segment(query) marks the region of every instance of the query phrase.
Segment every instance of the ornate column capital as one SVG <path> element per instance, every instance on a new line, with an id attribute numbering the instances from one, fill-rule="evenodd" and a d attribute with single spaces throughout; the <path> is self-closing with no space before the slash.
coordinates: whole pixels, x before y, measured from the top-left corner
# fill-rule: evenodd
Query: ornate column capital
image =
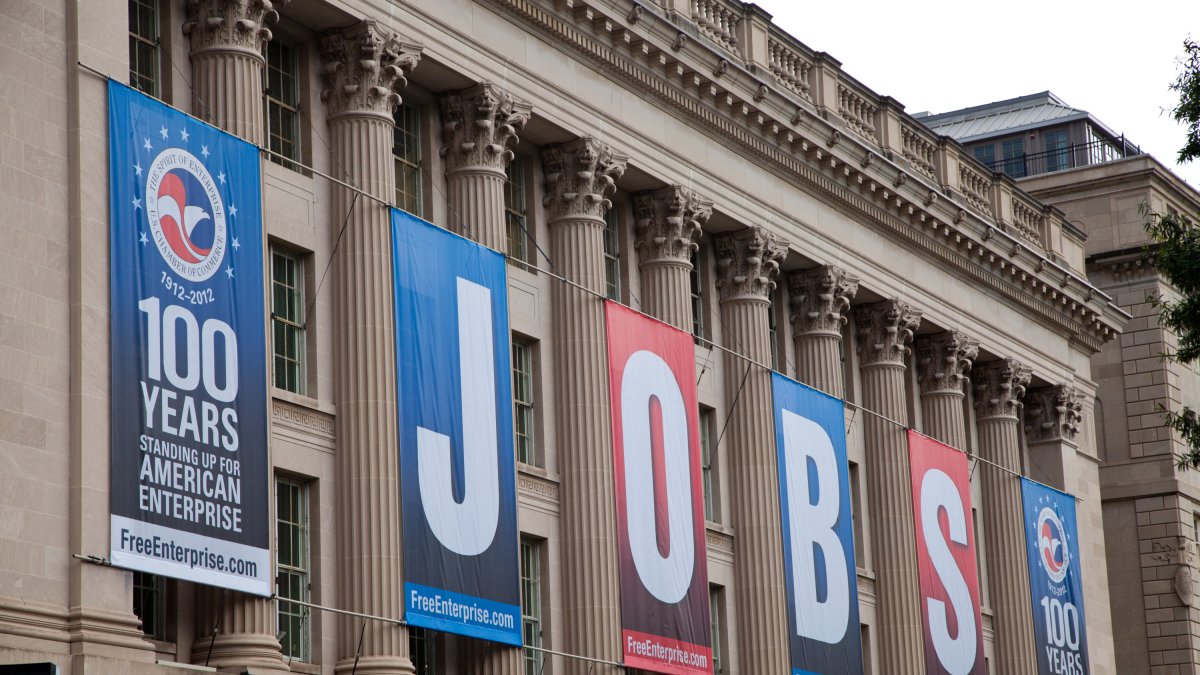
<path id="1" fill-rule="evenodd" d="M 880 365 L 893 365 L 902 367 L 915 331 L 921 321 L 922 313 L 912 308 L 909 304 L 897 298 L 854 308 L 858 338 L 858 351 L 861 367 Z"/>
<path id="2" fill-rule="evenodd" d="M 1032 370 L 1011 357 L 976 365 L 972 371 L 975 390 L 974 404 L 978 421 L 992 418 L 1002 418 L 1017 419 L 1017 408 L 1031 379 Z"/>
<path id="3" fill-rule="evenodd" d="M 625 172 L 628 157 L 615 153 L 609 146 L 590 136 L 585 136 L 569 142 L 545 146 L 542 153 L 545 176 L 546 194 L 543 205 L 548 208 L 548 221 L 552 224 L 563 218 L 586 217 L 601 219 L 611 205 L 610 198 L 616 189 L 615 182 Z"/>
<path id="4" fill-rule="evenodd" d="M 720 295 L 720 302 L 742 299 L 751 299 L 769 302 L 770 294 L 776 286 L 775 278 L 779 273 L 780 264 L 786 255 L 788 243 L 759 225 L 742 232 L 720 236 L 714 239 L 718 274 L 717 285 Z"/>
<path id="5" fill-rule="evenodd" d="M 838 267 L 825 265 L 808 270 L 792 272 L 788 277 L 791 294 L 791 320 L 796 335 L 811 334 L 815 333 L 841 336 L 841 328 L 847 321 L 846 312 L 858 290 L 859 280 Z"/>
<path id="6" fill-rule="evenodd" d="M 476 167 L 490 168 L 502 172 L 514 155 L 508 146 L 517 144 L 519 132 L 531 117 L 532 105 L 516 99 L 506 91 L 489 82 L 484 82 L 469 88 L 445 94 L 439 98 L 442 115 L 443 145 L 441 153 L 446 162 L 447 172 Z"/>
<path id="7" fill-rule="evenodd" d="M 212 49 L 233 49 L 261 56 L 262 49 L 272 37 L 272 32 L 267 26 L 279 20 L 279 15 L 274 6 L 287 4 L 288 0 L 192 0 L 186 0 L 187 19 L 182 27 L 182 32 L 190 38 L 192 53 Z"/>
<path id="8" fill-rule="evenodd" d="M 948 393 L 963 394 L 963 382 L 968 380 L 967 374 L 978 355 L 979 342 L 956 330 L 952 330 L 934 335 L 925 335 L 917 338 L 915 344 L 919 379 L 922 395 L 938 393 Z"/>
<path id="9" fill-rule="evenodd" d="M 1058 441 L 1074 442 L 1083 419 L 1082 404 L 1079 393 L 1072 385 L 1060 384 L 1028 390 L 1025 395 L 1025 430 L 1029 442 Z"/>
<path id="10" fill-rule="evenodd" d="M 635 235 L 635 248 L 638 253 L 640 265 L 664 261 L 672 261 L 690 264 L 690 256 L 698 247 L 696 241 L 702 233 L 703 226 L 712 214 L 713 204 L 681 186 L 673 185 L 662 189 L 637 193 L 634 197 Z"/>
<path id="11" fill-rule="evenodd" d="M 401 41 L 398 35 L 373 21 L 362 21 L 347 28 L 330 30 L 320 35 L 320 50 L 323 63 L 322 74 L 324 85 L 320 98 L 328 105 L 328 116 L 332 118 L 346 114 L 376 114 L 390 119 L 401 98 L 397 92 L 407 84 L 406 75 L 414 69 L 421 57 L 422 46 Z"/>

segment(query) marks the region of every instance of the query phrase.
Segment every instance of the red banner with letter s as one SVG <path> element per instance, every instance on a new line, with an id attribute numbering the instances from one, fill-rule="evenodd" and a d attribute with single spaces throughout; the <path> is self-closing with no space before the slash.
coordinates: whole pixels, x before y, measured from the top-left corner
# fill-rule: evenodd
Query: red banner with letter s
<path id="1" fill-rule="evenodd" d="M 970 478 L 966 455 L 951 447 L 910 430 L 908 434 L 925 649 L 926 674 L 981 675 L 985 672 L 980 607 L 980 600 L 970 493 Z"/>
<path id="2" fill-rule="evenodd" d="M 626 666 L 675 675 L 712 672 L 706 559 L 693 336 L 608 301 L 606 305 L 622 620 L 622 646 Z"/>

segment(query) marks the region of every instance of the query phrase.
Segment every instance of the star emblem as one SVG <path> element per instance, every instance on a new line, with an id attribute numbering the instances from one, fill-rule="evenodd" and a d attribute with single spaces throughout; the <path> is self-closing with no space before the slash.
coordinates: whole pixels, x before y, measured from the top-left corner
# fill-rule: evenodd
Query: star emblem
<path id="1" fill-rule="evenodd" d="M 135 210 L 141 209 L 142 206 L 140 198 L 134 198 L 132 202 L 133 206 L 134 206 Z"/>
<path id="2" fill-rule="evenodd" d="M 148 240 L 144 232 L 142 232 L 139 238 L 139 242 L 144 245 L 148 243 Z"/>
<path id="3" fill-rule="evenodd" d="M 184 142 L 188 142 L 190 136 L 186 129 L 182 129 L 180 133 L 181 133 L 181 137 Z"/>
<path id="4" fill-rule="evenodd" d="M 231 203 L 229 210 L 231 216 L 236 216 L 238 211 L 236 206 L 232 204 Z"/>
<path id="5" fill-rule="evenodd" d="M 210 153 L 207 147 L 207 145 L 202 145 L 201 153 L 206 159 L 210 154 Z"/>
<path id="6" fill-rule="evenodd" d="M 240 248 L 240 244 L 237 238 L 233 237 L 231 242 L 231 246 L 236 250 Z"/>
<path id="7" fill-rule="evenodd" d="M 135 163 L 134 167 L 135 173 L 135 175 L 140 177 L 142 175 L 143 169 L 140 164 L 141 163 Z"/>
<path id="8" fill-rule="evenodd" d="M 220 183 L 224 184 L 226 182 L 225 175 L 222 171 L 218 175 L 218 179 Z"/>
<path id="9" fill-rule="evenodd" d="M 144 139 L 143 147 L 148 151 L 152 150 L 152 146 L 150 142 L 150 141 L 149 137 L 145 138 Z"/>
<path id="10" fill-rule="evenodd" d="M 226 270 L 225 271 L 229 279 L 233 279 L 234 275 L 234 272 L 231 266 L 227 266 Z"/>
<path id="11" fill-rule="evenodd" d="M 163 139 L 163 140 L 167 140 L 169 135 L 168 129 L 164 126 L 160 129 L 160 134 Z"/>

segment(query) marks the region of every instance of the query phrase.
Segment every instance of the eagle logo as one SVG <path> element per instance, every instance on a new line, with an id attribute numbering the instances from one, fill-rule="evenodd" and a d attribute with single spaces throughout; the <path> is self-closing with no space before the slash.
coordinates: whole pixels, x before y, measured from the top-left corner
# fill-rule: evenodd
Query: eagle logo
<path id="1" fill-rule="evenodd" d="M 217 186 L 203 163 L 189 152 L 179 148 L 171 148 L 159 153 L 147 173 L 146 194 L 147 216 L 155 244 L 166 263 L 180 276 L 192 282 L 203 282 L 218 271 L 225 253 L 226 241 L 226 214 Z"/>
<path id="2" fill-rule="evenodd" d="M 1061 583 L 1065 577 L 1071 562 L 1063 525 L 1057 514 L 1050 507 L 1044 507 L 1039 514 L 1037 527 L 1038 537 L 1038 555 L 1041 565 L 1054 583 Z"/>

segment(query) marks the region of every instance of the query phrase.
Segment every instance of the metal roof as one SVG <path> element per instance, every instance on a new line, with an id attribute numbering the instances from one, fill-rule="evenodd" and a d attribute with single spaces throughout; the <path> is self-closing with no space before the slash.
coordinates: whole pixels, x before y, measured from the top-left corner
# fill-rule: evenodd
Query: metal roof
<path id="1" fill-rule="evenodd" d="M 1032 128 L 1037 128 L 1091 117 L 1087 111 L 1073 108 L 1049 91 L 939 114 L 917 113 L 914 117 L 939 134 L 947 135 L 963 143 L 967 143 Z"/>

